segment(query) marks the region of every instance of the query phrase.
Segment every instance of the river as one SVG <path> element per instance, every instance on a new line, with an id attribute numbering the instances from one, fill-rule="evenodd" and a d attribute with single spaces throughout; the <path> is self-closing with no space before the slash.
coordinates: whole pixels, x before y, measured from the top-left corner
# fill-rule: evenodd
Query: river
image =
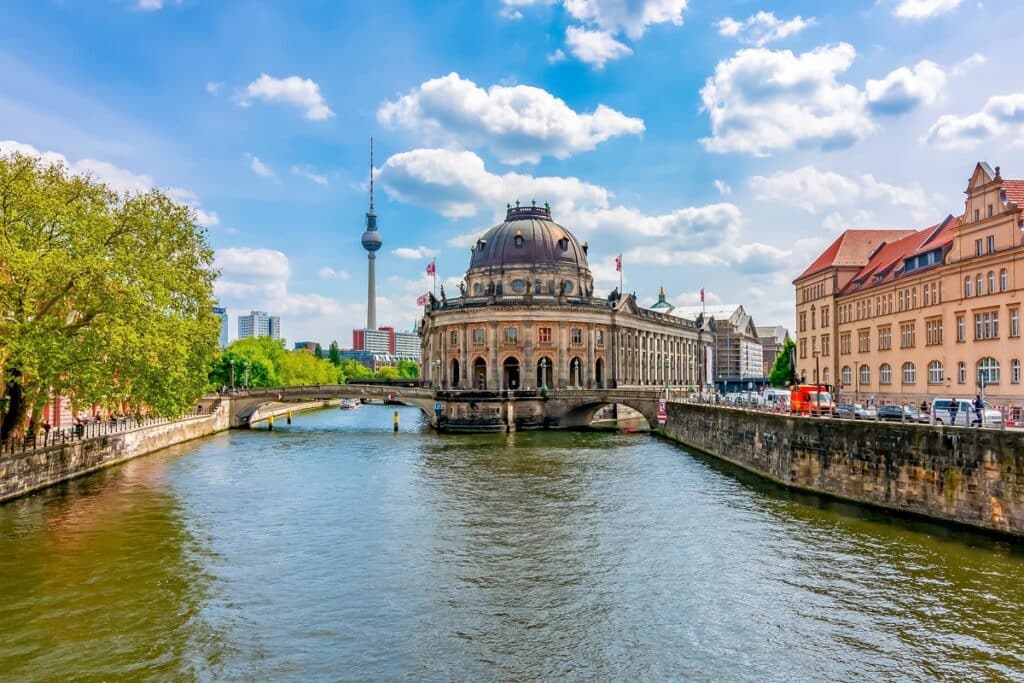
<path id="1" fill-rule="evenodd" d="M 497 679 L 948 680 L 1024 678 L 1024 549 L 1011 544 L 785 490 L 649 435 L 541 432 L 456 437 L 433 434 L 414 409 L 401 409 L 402 432 L 391 433 L 391 408 L 367 406 L 355 411 L 326 410 L 300 415 L 276 431 L 235 431 L 169 449 L 0 507 L 0 680 L 97 679 L 492 680 Z"/>

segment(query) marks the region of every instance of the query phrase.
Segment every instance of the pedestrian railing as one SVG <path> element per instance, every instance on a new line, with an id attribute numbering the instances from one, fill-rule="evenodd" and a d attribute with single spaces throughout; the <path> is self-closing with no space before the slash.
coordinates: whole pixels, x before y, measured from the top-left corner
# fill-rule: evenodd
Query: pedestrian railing
<path id="1" fill-rule="evenodd" d="M 159 417 L 124 417 L 100 419 L 78 422 L 67 428 L 46 430 L 42 429 L 35 435 L 13 437 L 0 441 L 0 457 L 17 455 L 71 443 L 101 438 L 111 435 L 163 424 L 186 421 L 208 417 L 216 410 L 217 404 L 204 409 L 199 405 L 194 412 L 178 419 Z"/>

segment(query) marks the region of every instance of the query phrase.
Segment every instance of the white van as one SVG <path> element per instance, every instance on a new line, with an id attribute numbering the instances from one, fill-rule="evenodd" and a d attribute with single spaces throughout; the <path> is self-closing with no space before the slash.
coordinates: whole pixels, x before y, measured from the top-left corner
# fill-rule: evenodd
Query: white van
<path id="1" fill-rule="evenodd" d="M 977 412 L 973 405 L 973 401 L 968 399 L 957 399 L 941 398 L 933 400 L 930 413 L 932 420 L 935 424 L 953 424 L 957 426 L 978 426 L 979 421 Z M 983 427 L 1003 427 L 1003 415 L 985 400 L 983 414 L 984 420 Z M 950 412 L 954 400 L 956 403 L 955 422 L 951 422 L 953 416 Z"/>
<path id="2" fill-rule="evenodd" d="M 788 411 L 790 406 L 790 401 L 791 393 L 789 389 L 773 388 L 766 388 L 763 395 L 764 403 L 765 407 L 779 408 Z"/>

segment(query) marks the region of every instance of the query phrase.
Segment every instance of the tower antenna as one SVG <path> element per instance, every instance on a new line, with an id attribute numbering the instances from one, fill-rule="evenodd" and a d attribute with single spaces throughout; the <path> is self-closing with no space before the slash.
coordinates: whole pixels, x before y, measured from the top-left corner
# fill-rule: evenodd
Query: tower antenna
<path id="1" fill-rule="evenodd" d="M 374 155 L 373 138 L 371 135 L 370 142 L 370 183 L 369 187 L 370 191 L 370 211 L 374 212 Z"/>

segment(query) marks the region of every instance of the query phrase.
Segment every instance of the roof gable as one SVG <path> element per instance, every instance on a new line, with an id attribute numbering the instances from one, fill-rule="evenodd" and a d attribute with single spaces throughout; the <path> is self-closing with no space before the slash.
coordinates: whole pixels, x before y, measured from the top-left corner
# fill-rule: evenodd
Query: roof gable
<path id="1" fill-rule="evenodd" d="M 795 280 L 799 280 L 832 267 L 864 267 L 885 243 L 915 233 L 909 229 L 847 229 Z"/>

